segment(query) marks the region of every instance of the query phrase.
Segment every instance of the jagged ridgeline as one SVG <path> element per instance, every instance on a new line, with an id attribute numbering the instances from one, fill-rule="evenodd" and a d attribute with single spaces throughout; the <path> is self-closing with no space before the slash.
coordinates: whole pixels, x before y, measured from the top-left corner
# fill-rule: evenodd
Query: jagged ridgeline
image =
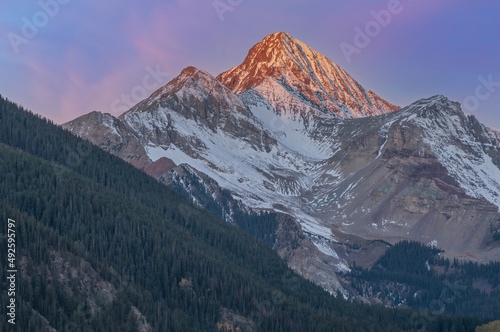
<path id="1" fill-rule="evenodd" d="M 3 226 L 8 218 L 16 219 L 16 263 L 18 268 L 16 325 L 9 325 L 5 313 L 0 316 L 0 331 L 216 331 L 220 330 L 261 331 L 381 331 L 416 330 L 424 327 L 430 331 L 472 331 L 474 327 L 487 322 L 473 318 L 453 316 L 435 316 L 423 321 L 422 315 L 408 310 L 393 310 L 348 302 L 331 296 L 318 287 L 294 274 L 272 250 L 239 229 L 211 215 L 132 166 L 0 97 L 0 211 Z M 2 278 L 1 307 L 6 308 L 7 295 L 4 291 L 6 279 Z M 7 255 L 3 254 L 0 261 L 1 271 L 6 271 Z M 7 238 L 1 237 L 0 242 L 1 252 L 6 253 Z"/>

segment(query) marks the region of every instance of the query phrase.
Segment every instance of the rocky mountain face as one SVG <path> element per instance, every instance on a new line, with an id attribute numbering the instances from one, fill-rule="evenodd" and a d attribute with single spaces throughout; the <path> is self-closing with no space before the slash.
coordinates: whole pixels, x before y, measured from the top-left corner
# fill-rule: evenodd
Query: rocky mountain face
<path id="1" fill-rule="evenodd" d="M 444 255 L 483 262 L 500 258 L 500 243 L 492 236 L 500 227 L 500 140 L 473 117 L 465 116 L 459 105 L 442 96 L 419 100 L 401 110 L 364 89 L 343 70 L 325 57 L 284 33 L 269 36 L 252 48 L 243 64 L 215 77 L 193 67 L 185 68 L 177 78 L 119 117 L 93 112 L 65 124 L 65 128 L 142 169 L 162 182 L 183 192 L 200 205 L 217 204 L 222 217 L 232 223 L 236 211 L 259 212 L 273 211 L 278 214 L 275 249 L 293 269 L 332 292 L 345 291 L 335 274 L 348 271 L 353 261 L 362 266 L 369 266 L 393 243 L 403 239 L 416 240 L 445 250 Z"/>
<path id="2" fill-rule="evenodd" d="M 219 80 L 237 94 L 253 89 L 269 101 L 279 114 L 286 112 L 306 112 L 311 109 L 319 110 L 326 113 L 331 112 L 341 117 L 350 118 L 378 115 L 395 111 L 400 108 L 382 99 L 372 91 L 367 91 L 343 69 L 326 57 L 288 34 L 281 32 L 266 36 L 263 41 L 252 47 L 243 63 L 217 76 Z"/>
<path id="3" fill-rule="evenodd" d="M 487 127 L 488 132 L 490 135 L 498 140 L 500 140 L 500 132 Z"/>

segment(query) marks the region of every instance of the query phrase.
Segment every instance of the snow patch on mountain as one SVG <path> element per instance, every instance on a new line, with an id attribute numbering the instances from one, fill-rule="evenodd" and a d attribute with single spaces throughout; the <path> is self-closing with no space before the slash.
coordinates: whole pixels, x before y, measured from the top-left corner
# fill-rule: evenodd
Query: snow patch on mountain
<path id="1" fill-rule="evenodd" d="M 286 112 L 279 114 L 274 107 L 254 90 L 250 90 L 241 95 L 241 96 L 248 106 L 253 115 L 260 121 L 263 127 L 287 149 L 315 161 L 323 160 L 332 156 L 334 145 L 333 139 L 331 139 L 335 133 L 331 133 L 330 137 L 323 137 L 320 139 L 314 139 L 310 134 L 309 128 L 318 124 L 318 116 L 322 113 L 315 111 L 317 116 L 300 116 L 296 113 Z"/>
<path id="2" fill-rule="evenodd" d="M 481 144 L 464 126 L 464 117 L 458 105 L 441 96 L 438 96 L 409 106 L 408 112 L 420 112 L 425 110 L 427 116 L 412 117 L 411 120 L 421 128 L 424 141 L 433 151 L 442 165 L 446 168 L 448 172 L 459 184 L 470 197 L 483 198 L 500 208 L 500 168 L 494 164 L 490 156 L 485 153 Z M 430 107 L 434 105 L 438 108 Z"/>
<path id="3" fill-rule="evenodd" d="M 386 124 L 382 125 L 379 131 L 379 135 L 382 137 L 383 141 L 383 142 L 379 149 L 376 159 L 377 159 L 381 156 L 386 145 L 388 138 L 389 129 L 390 129 L 394 122 L 396 122 L 396 118 L 395 120 L 387 122 Z"/>

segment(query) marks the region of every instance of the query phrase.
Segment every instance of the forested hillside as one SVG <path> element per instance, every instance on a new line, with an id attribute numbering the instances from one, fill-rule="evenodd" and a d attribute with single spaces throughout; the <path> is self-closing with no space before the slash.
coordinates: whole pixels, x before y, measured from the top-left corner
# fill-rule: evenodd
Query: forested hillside
<path id="1" fill-rule="evenodd" d="M 330 295 L 292 272 L 274 251 L 243 231 L 213 216 L 130 165 L 76 137 L 49 122 L 25 111 L 17 105 L 0 98 L 0 212 L 4 235 L 8 218 L 16 221 L 16 267 L 18 271 L 16 295 L 16 325 L 9 324 L 5 313 L 0 316 L 0 331 L 215 331 L 233 327 L 251 331 L 410 331 L 424 328 L 429 331 L 471 331 L 488 321 L 469 317 L 426 314 L 408 310 L 396 310 L 350 302 Z M 5 275 L 7 260 L 7 236 L 0 239 L 1 253 L 0 266 Z M 1 308 L 7 307 L 7 279 L 2 277 Z"/>
<path id="2" fill-rule="evenodd" d="M 500 319 L 500 262 L 491 262 L 487 264 L 464 262 L 457 260 L 451 261 L 440 256 L 441 250 L 429 247 L 413 241 L 402 241 L 390 248 L 375 264 L 371 269 L 364 269 L 356 266 L 352 266 L 352 272 L 347 275 L 353 288 L 353 292 L 363 296 L 373 293 L 381 302 L 391 306 L 401 306 L 413 308 L 458 314 L 472 314 L 493 319 Z"/>

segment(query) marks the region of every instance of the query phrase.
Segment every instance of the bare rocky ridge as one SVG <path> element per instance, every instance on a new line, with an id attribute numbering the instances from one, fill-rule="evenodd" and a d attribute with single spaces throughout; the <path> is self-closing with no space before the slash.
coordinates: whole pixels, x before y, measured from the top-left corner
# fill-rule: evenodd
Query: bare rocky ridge
<path id="1" fill-rule="evenodd" d="M 174 144 L 180 147 L 191 156 L 196 156 L 196 149 L 205 147 L 205 143 L 199 140 L 186 140 L 184 135 L 175 135 L 177 129 L 171 127 L 175 122 L 175 116 L 180 116 L 187 120 L 192 121 L 216 134 L 220 131 L 230 133 L 237 136 L 257 149 L 270 150 L 275 141 L 254 124 L 251 113 L 241 99 L 207 73 L 191 66 L 182 71 L 180 75 L 164 87 L 155 92 L 152 96 L 119 117 L 132 128 L 143 145 L 150 142 L 156 145 L 165 145 Z M 158 112 L 159 109 L 176 110 L 175 114 Z M 160 121 L 156 120 L 159 115 L 165 116 Z"/>
<path id="2" fill-rule="evenodd" d="M 150 160 L 144 148 L 141 144 L 137 136 L 130 127 L 123 121 L 109 114 L 98 112 L 91 112 L 67 123 L 62 126 L 77 136 L 85 138 L 104 150 L 114 154 L 138 168 L 142 168 L 149 164 Z"/>
<path id="3" fill-rule="evenodd" d="M 488 133 L 497 140 L 500 141 L 500 132 L 494 130 L 490 128 L 487 128 Z"/>
<path id="4" fill-rule="evenodd" d="M 351 263 L 367 267 L 383 254 L 389 244 L 404 239 L 416 240 L 445 250 L 444 255 L 482 262 L 500 259 L 500 243 L 493 238 L 493 232 L 500 228 L 500 140 L 473 117 L 466 117 L 457 104 L 440 95 L 420 100 L 400 111 L 393 108 L 371 108 L 368 98 L 354 109 L 348 107 L 356 94 L 343 94 L 347 99 L 333 99 L 322 105 L 315 103 L 340 87 L 324 83 L 335 81 L 330 72 L 323 71 L 327 64 L 339 73 L 343 72 L 308 47 L 285 34 L 270 35 L 251 50 L 242 68 L 236 67 L 216 78 L 193 67 L 186 68 L 177 78 L 119 117 L 94 112 L 64 124 L 65 128 L 142 169 L 162 182 L 184 192 L 202 207 L 208 202 L 219 204 L 222 216 L 231 223 L 235 208 L 256 211 L 273 211 L 280 214 L 275 249 L 292 268 L 331 292 L 345 291 L 336 275 L 348 271 Z M 358 95 L 364 95 L 361 87 L 342 73 L 343 81 L 359 88 Z M 336 105 L 336 100 L 346 104 L 336 111 L 325 106 Z M 303 54 L 290 60 L 293 54 Z"/>
<path id="5" fill-rule="evenodd" d="M 343 232 L 357 235 L 367 239 L 383 239 L 393 243 L 402 239 L 410 239 L 445 248 L 451 256 L 483 261 L 498 259 L 499 255 L 498 245 L 491 246 L 491 226 L 499 223 L 498 202 L 495 198 L 495 188 L 499 185 L 492 180 L 497 179 L 498 171 L 489 179 L 471 169 L 462 171 L 475 163 L 481 164 L 481 158 L 498 159 L 498 144 L 494 146 L 494 141 L 482 142 L 486 132 L 475 119 L 466 117 L 445 97 L 438 97 L 419 111 L 417 103 L 400 112 L 388 122 L 382 150 L 380 144 L 369 144 L 377 141 L 375 136 L 367 131 L 368 137 L 364 134 L 354 138 L 356 153 L 373 154 L 378 149 L 378 157 L 369 163 L 358 165 L 359 157 L 351 159 L 348 153 L 340 154 L 333 161 L 339 157 L 347 168 L 353 170 L 345 181 L 331 191 L 325 193 L 330 201 L 336 201 L 339 207 L 332 216 L 331 209 L 324 209 L 321 219 L 329 219 Z M 467 160 L 460 165 L 459 159 L 453 166 L 443 161 L 444 153 L 436 154 L 447 143 L 437 141 L 425 141 L 430 132 L 437 134 L 441 129 L 455 149 L 450 159 L 459 154 Z M 454 118 L 460 122 L 460 132 L 453 135 L 451 126 L 439 127 L 440 120 L 447 121 Z M 467 177 L 472 178 L 478 190 L 482 181 L 485 185 L 480 191 L 484 191 L 484 196 L 472 194 L 467 186 Z M 436 125 L 433 129 L 426 125 Z M 486 147 L 484 152 L 480 147 Z"/>

